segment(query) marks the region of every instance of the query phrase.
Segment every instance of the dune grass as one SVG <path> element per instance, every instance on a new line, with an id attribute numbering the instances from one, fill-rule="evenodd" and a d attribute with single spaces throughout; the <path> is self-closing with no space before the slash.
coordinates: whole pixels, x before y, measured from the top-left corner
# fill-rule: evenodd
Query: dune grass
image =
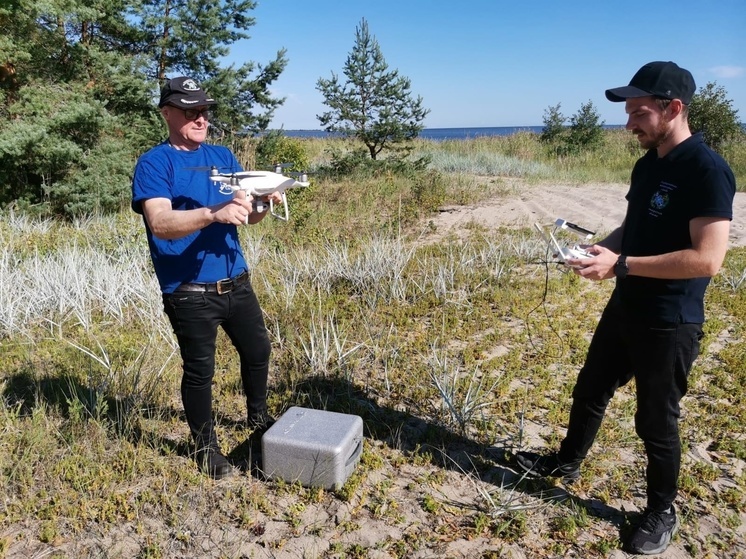
<path id="1" fill-rule="evenodd" d="M 293 404 L 355 414 L 364 418 L 366 440 L 361 462 L 342 490 L 330 492 L 283 482 L 266 482 L 249 466 L 225 482 L 215 483 L 197 473 L 178 396 L 180 361 L 152 273 L 140 218 L 130 213 L 67 224 L 4 213 L 0 222 L 0 469 L 4 480 L 0 505 L 0 557 L 455 557 L 562 556 L 605 557 L 617 547 L 623 506 L 642 506 L 642 450 L 633 428 L 634 400 L 628 386 L 618 395 L 579 483 L 571 492 L 512 473 L 502 460 L 511 450 L 557 445 L 567 418 L 572 384 L 611 284 L 590 284 L 544 263 L 545 249 L 530 231 L 471 231 L 470 237 L 420 243 L 431 203 L 468 201 L 487 163 L 458 172 L 320 182 L 291 198 L 291 223 L 269 220 L 240 232 L 272 341 L 270 410 L 277 416 Z M 746 249 L 734 249 L 709 291 L 707 335 L 684 405 L 682 432 L 686 452 L 682 472 L 682 530 L 676 541 L 692 556 L 744 556 L 743 516 L 746 490 L 746 408 L 742 405 L 746 354 L 743 333 L 746 322 Z M 237 360 L 226 337 L 220 335 L 214 392 L 220 443 L 238 465 L 250 462 Z M 429 146 L 435 167 L 442 152 L 468 161 L 475 152 L 487 158 L 493 141 L 481 140 L 459 150 L 452 144 Z M 509 157 L 529 160 L 531 148 L 519 138 Z M 543 167 L 561 164 L 538 160 L 525 180 L 541 180 Z M 499 196 L 506 183 L 496 175 L 484 195 Z"/>

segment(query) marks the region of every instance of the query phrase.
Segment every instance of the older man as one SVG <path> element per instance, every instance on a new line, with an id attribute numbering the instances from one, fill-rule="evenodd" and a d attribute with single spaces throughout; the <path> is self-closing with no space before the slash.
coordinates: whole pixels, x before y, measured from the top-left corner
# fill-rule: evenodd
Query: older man
<path id="1" fill-rule="evenodd" d="M 704 317 L 704 294 L 711 277 L 719 271 L 726 253 L 736 179 L 723 159 L 704 144 L 701 134 L 692 135 L 688 123 L 688 107 L 696 88 L 691 73 L 672 62 L 655 61 L 643 66 L 626 86 L 605 91 L 609 101 L 625 103 L 629 129 L 648 152 L 635 163 L 627 196 L 628 206 L 624 222 L 601 242 L 589 248 L 593 258 L 568 260 L 578 275 L 595 281 L 616 277 L 616 286 L 598 324 L 572 394 L 573 399 L 567 432 L 558 452 L 542 456 L 523 452 L 516 456 L 519 466 L 531 474 L 560 477 L 569 482 L 579 477 L 579 467 L 593 443 L 608 404 L 616 389 L 635 378 L 637 409 L 635 417 L 636 432 L 643 441 L 647 457 L 647 505 L 639 525 L 624 543 L 628 551 L 639 554 L 659 554 L 667 548 L 678 526 L 675 509 L 681 453 L 678 425 L 680 400 L 686 394 L 689 371 L 699 351 Z"/>
<path id="2" fill-rule="evenodd" d="M 159 108 L 168 128 L 168 139 L 139 157 L 134 173 L 132 208 L 143 216 L 152 260 L 162 293 L 164 308 L 177 338 L 183 363 L 181 395 L 187 422 L 196 446 L 196 459 L 202 471 L 216 479 L 229 475 L 233 468 L 221 451 L 213 423 L 212 408 L 212 388 L 218 327 L 223 327 L 240 357 L 240 372 L 247 403 L 249 427 L 262 431 L 272 422 L 266 403 L 270 343 L 259 303 L 251 286 L 248 267 L 239 243 L 237 226 L 260 221 L 267 213 L 253 211 L 252 199 L 215 186 L 208 174 L 194 169 L 217 167 L 228 172 L 241 170 L 239 163 L 227 148 L 206 143 L 211 108 L 217 103 L 190 77 L 176 77 L 162 87 Z"/>

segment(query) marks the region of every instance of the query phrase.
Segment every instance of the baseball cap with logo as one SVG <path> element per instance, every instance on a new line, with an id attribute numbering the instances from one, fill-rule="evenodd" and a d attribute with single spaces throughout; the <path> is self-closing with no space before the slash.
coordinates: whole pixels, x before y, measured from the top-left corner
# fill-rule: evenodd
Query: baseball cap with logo
<path id="1" fill-rule="evenodd" d="M 690 103 L 696 89 L 695 82 L 691 73 L 673 62 L 655 61 L 644 65 L 633 77 L 628 86 L 609 89 L 605 92 L 607 99 L 613 102 L 620 102 L 630 98 L 654 96 L 670 99 L 680 99 L 686 106 Z"/>
<path id="2" fill-rule="evenodd" d="M 208 96 L 195 79 L 183 76 L 168 80 L 161 90 L 160 100 L 158 106 L 161 108 L 166 105 L 171 105 L 183 109 L 207 105 L 217 105 L 216 101 L 212 98 Z"/>

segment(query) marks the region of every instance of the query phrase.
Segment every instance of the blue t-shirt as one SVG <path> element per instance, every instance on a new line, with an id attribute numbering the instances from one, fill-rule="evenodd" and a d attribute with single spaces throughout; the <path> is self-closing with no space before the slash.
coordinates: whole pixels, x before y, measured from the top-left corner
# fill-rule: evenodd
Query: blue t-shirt
<path id="1" fill-rule="evenodd" d="M 209 168 L 214 165 L 222 172 L 242 171 L 241 167 L 231 152 L 226 147 L 204 144 L 194 151 L 175 150 L 167 141 L 154 147 L 139 158 L 135 168 L 132 185 L 132 207 L 135 212 L 142 214 L 142 201 L 154 198 L 165 198 L 170 200 L 174 210 L 187 210 L 216 205 L 229 201 L 233 195 L 231 191 L 210 180 Z M 235 225 L 215 223 L 179 239 L 168 240 L 155 237 L 144 219 L 150 251 L 156 275 L 163 293 L 172 293 L 180 284 L 193 282 L 208 283 L 235 276 L 248 269 L 239 242 L 237 229 Z"/>

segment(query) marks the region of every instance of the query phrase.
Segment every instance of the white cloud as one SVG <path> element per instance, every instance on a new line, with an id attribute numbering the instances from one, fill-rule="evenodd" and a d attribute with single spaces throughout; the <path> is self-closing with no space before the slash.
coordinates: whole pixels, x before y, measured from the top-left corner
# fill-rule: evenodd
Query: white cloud
<path id="1" fill-rule="evenodd" d="M 738 66 L 717 66 L 709 69 L 710 72 L 719 78 L 735 78 L 743 76 L 746 72 L 746 68 Z"/>

